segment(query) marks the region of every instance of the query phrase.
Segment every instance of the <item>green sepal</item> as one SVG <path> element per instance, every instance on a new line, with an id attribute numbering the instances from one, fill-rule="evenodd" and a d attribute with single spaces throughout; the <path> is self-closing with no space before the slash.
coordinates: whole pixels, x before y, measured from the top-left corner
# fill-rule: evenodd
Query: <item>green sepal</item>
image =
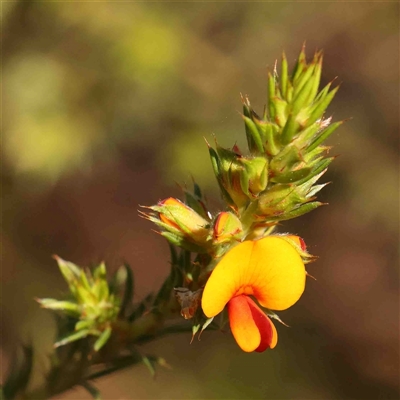
<path id="1" fill-rule="evenodd" d="M 212 318 L 208 318 L 204 323 L 201 328 L 201 329 L 199 336 L 199 340 L 202 333 L 212 322 L 214 318 L 215 317 L 210 317 Z"/>
<path id="2" fill-rule="evenodd" d="M 279 153 L 280 149 L 276 142 L 275 138 L 276 134 L 275 132 L 279 132 L 279 128 L 274 126 L 271 122 L 257 121 L 257 127 L 259 130 L 265 151 L 268 155 L 273 156 Z"/>
<path id="3" fill-rule="evenodd" d="M 263 308 L 266 313 L 268 316 L 268 317 L 276 320 L 282 324 L 287 327 L 289 327 L 289 325 L 288 325 L 282 321 L 280 317 L 274 312 L 271 310 Z M 284 236 L 281 237 L 284 238 Z"/>
<path id="4" fill-rule="evenodd" d="M 195 194 L 190 193 L 190 192 L 185 190 L 184 195 L 185 193 L 185 204 L 186 204 L 197 213 L 202 217 L 207 220 L 211 220 L 208 214 L 205 206 L 201 199 Z"/>
<path id="5" fill-rule="evenodd" d="M 261 153 L 263 152 L 263 146 L 259 131 L 257 128 L 256 124 L 249 118 L 243 115 L 242 116 L 242 117 L 245 123 L 246 134 L 252 138 L 252 141 L 248 141 L 248 144 L 250 152 L 257 152 L 257 151 Z M 254 144 L 256 146 L 253 146 L 253 142 Z"/>
<path id="6" fill-rule="evenodd" d="M 311 104 L 314 100 L 316 95 L 317 95 L 321 77 L 322 67 L 323 57 L 322 52 L 319 52 L 319 57 L 316 64 L 312 79 L 313 83 L 308 97 L 305 102 L 307 104 Z"/>
<path id="7" fill-rule="evenodd" d="M 193 324 L 192 327 L 192 333 L 191 344 L 195 336 L 201 327 L 201 324 Z"/>
<path id="8" fill-rule="evenodd" d="M 108 283 L 105 277 L 101 278 L 97 277 L 92 288 L 91 294 L 95 297 L 95 301 L 97 302 L 101 302 L 107 300 L 109 296 L 109 290 Z"/>
<path id="9" fill-rule="evenodd" d="M 242 190 L 250 199 L 256 196 L 266 188 L 268 181 L 268 162 L 267 158 L 263 156 L 259 156 L 251 159 L 242 158 L 241 161 L 244 168 L 240 175 L 240 181 Z"/>
<path id="10" fill-rule="evenodd" d="M 146 218 L 150 221 L 154 223 L 158 226 L 168 231 L 176 236 L 182 236 L 182 231 L 179 229 L 171 225 L 164 222 L 157 217 L 152 215 L 146 215 Z M 157 206 L 151 206 L 153 207 L 149 207 L 154 211 L 160 212 L 158 211 L 161 210 L 161 208 Z"/>
<path id="11" fill-rule="evenodd" d="M 274 217 L 270 217 L 267 219 L 272 220 L 278 220 L 280 221 L 287 220 L 299 217 L 325 204 L 317 201 L 315 202 L 311 202 L 303 204 L 296 208 L 288 212 L 278 216 Z"/>
<path id="12" fill-rule="evenodd" d="M 76 287 L 77 280 L 79 279 L 81 271 L 76 265 L 70 262 L 66 261 L 59 257 L 60 256 L 55 255 L 54 257 L 56 260 L 59 268 L 63 276 L 67 283 L 72 294 L 75 295 L 77 290 Z"/>
<path id="13" fill-rule="evenodd" d="M 229 149 L 224 148 L 220 146 L 217 143 L 216 147 L 216 151 L 218 155 L 219 159 L 219 163 L 220 169 L 219 167 L 220 174 L 224 174 L 226 173 L 233 168 L 238 166 L 238 160 L 241 156 L 239 155 L 235 152 Z"/>
<path id="14" fill-rule="evenodd" d="M 294 89 L 291 81 L 289 80 L 287 83 L 286 98 L 286 100 L 289 104 L 293 99 L 293 93 Z"/>
<path id="15" fill-rule="evenodd" d="M 291 145 L 284 147 L 282 151 L 272 159 L 270 163 L 271 179 L 272 180 L 277 176 L 282 173 L 291 170 L 294 165 L 301 161 L 302 161 L 301 154 L 299 150 L 294 146 Z"/>
<path id="16" fill-rule="evenodd" d="M 321 159 L 318 163 L 313 166 L 313 169 L 311 173 L 304 179 L 297 182 L 297 185 L 301 185 L 305 183 L 307 181 L 315 176 L 319 175 L 321 172 L 325 171 L 334 158 L 332 156 L 331 158 Z"/>
<path id="17" fill-rule="evenodd" d="M 273 122 L 275 119 L 276 113 L 275 108 L 273 102 L 273 100 L 275 96 L 275 91 L 276 85 L 275 80 L 271 73 L 268 73 L 268 98 L 269 112 L 270 118 Z"/>
<path id="18" fill-rule="evenodd" d="M 105 280 L 106 278 L 106 267 L 104 262 L 102 262 L 94 269 L 93 274 L 93 278 L 96 279 Z"/>
<path id="19" fill-rule="evenodd" d="M 304 43 L 302 49 L 300 53 L 297 61 L 292 74 L 292 82 L 294 82 L 294 84 L 297 84 L 297 81 L 303 71 L 306 64 L 305 44 Z"/>
<path id="20" fill-rule="evenodd" d="M 312 150 L 314 149 L 327 139 L 339 126 L 343 124 L 344 121 L 339 121 L 334 123 L 329 126 L 324 130 L 313 140 L 309 146 L 308 145 L 307 152 L 313 151 Z"/>
<path id="21" fill-rule="evenodd" d="M 182 248 L 189 251 L 199 253 L 206 253 L 207 251 L 204 246 L 200 246 L 186 240 L 180 236 L 173 234 L 174 233 L 164 231 L 164 232 L 159 233 L 164 237 L 172 244 Z"/>
<path id="22" fill-rule="evenodd" d="M 311 125 L 313 123 L 322 117 L 325 111 L 334 97 L 339 88 L 339 86 L 332 90 L 325 96 L 318 101 L 313 107 L 310 113 L 310 115 L 307 121 L 307 126 Z"/>
<path id="23" fill-rule="evenodd" d="M 297 187 L 299 192 L 307 194 L 308 193 L 312 190 L 313 186 L 320 178 L 326 171 L 326 169 L 317 174 L 314 173 L 316 172 L 312 172 L 307 178 L 300 182 L 297 182 Z"/>
<path id="24" fill-rule="evenodd" d="M 294 94 L 293 92 L 294 97 L 293 102 L 293 106 L 296 102 L 297 97 L 298 98 L 300 94 L 303 90 L 309 83 L 314 71 L 315 65 L 316 64 L 311 63 L 311 64 L 306 66 L 306 64 L 304 64 L 303 70 L 301 74 L 299 74 L 298 79 L 295 83 L 294 88 Z"/>
<path id="25" fill-rule="evenodd" d="M 296 120 L 296 116 L 295 115 L 291 113 L 288 118 L 284 127 L 280 138 L 281 143 L 284 145 L 288 144 L 296 134 L 298 130 L 300 125 L 299 124 Z"/>
<path id="26" fill-rule="evenodd" d="M 85 319 L 78 321 L 75 325 L 75 331 L 79 331 L 83 329 L 89 329 L 93 327 L 95 323 L 96 322 L 92 319 Z"/>
<path id="27" fill-rule="evenodd" d="M 234 203 L 235 209 L 245 207 L 248 202 L 248 196 L 243 191 L 241 187 L 241 180 L 246 178 L 241 175 L 245 174 L 243 163 L 244 157 L 231 150 L 223 148 L 217 145 L 217 152 L 219 157 L 221 174 L 223 179 L 222 183 L 225 189 Z"/>
<path id="28" fill-rule="evenodd" d="M 246 95 L 244 98 L 241 94 L 242 103 L 243 107 L 243 114 L 247 117 L 251 118 L 251 108 L 249 100 Z"/>
<path id="29" fill-rule="evenodd" d="M 65 345 L 74 341 L 79 340 L 88 336 L 91 332 L 92 331 L 88 329 L 85 329 L 69 334 L 60 340 L 53 344 L 55 348 Z"/>
<path id="30" fill-rule="evenodd" d="M 311 167 L 313 166 L 322 159 L 326 156 L 322 153 L 324 153 L 330 148 L 326 146 L 319 146 L 312 150 L 313 151 L 303 153 L 303 160 L 307 165 Z"/>
<path id="31" fill-rule="evenodd" d="M 292 208 L 296 205 L 303 202 L 304 198 L 297 193 L 295 185 L 289 184 L 276 184 L 267 191 L 260 196 L 258 202 L 258 209 L 256 213 L 258 215 L 268 219 L 272 216 L 278 216 L 282 215 L 285 211 Z"/>
<path id="32" fill-rule="evenodd" d="M 284 99 L 286 96 L 287 87 L 288 77 L 288 64 L 285 53 L 282 54 L 281 71 L 281 75 L 280 82 L 281 92 Z"/>
<path id="33" fill-rule="evenodd" d="M 279 183 L 293 183 L 305 178 L 309 175 L 312 169 L 307 167 L 296 170 L 287 172 L 288 173 L 281 174 L 271 179 L 271 181 Z"/>
<path id="34" fill-rule="evenodd" d="M 87 290 L 83 285 L 77 284 L 76 289 L 76 291 L 74 295 L 76 299 L 76 301 L 80 304 L 88 304 L 92 305 L 96 302 L 96 298 L 92 292 L 93 286 L 92 286 L 90 290 Z"/>
<path id="35" fill-rule="evenodd" d="M 313 105 L 314 107 L 321 101 L 326 97 L 333 82 L 332 80 L 331 82 L 330 82 L 324 86 L 322 90 L 318 93 L 314 100 Z"/>
<path id="36" fill-rule="evenodd" d="M 312 187 L 311 188 L 307 193 L 306 195 L 307 199 L 312 198 L 314 196 L 321 190 L 330 183 L 323 183 L 325 184 L 316 185 Z"/>
<path id="37" fill-rule="evenodd" d="M 221 167 L 219 157 L 217 152 L 211 147 L 209 147 L 209 152 L 212 166 L 216 177 L 222 196 L 227 203 L 232 207 L 236 206 L 230 195 L 225 188 L 224 183 L 224 182 L 221 171 Z"/>
<path id="38" fill-rule="evenodd" d="M 274 114 L 274 118 L 272 121 L 278 124 L 281 128 L 284 127 L 287 121 L 287 102 L 278 97 L 274 97 L 272 100 L 272 105 L 275 111 Z"/>
<path id="39" fill-rule="evenodd" d="M 247 97 L 242 97 L 243 111 L 243 115 L 248 118 L 252 118 L 250 103 Z M 245 127 L 246 139 L 248 144 L 248 148 L 251 149 L 256 147 L 255 143 L 249 130 L 245 123 Z"/>
<path id="40" fill-rule="evenodd" d="M 96 352 L 98 351 L 106 344 L 110 337 L 112 332 L 112 328 L 111 327 L 107 327 L 100 335 L 96 341 L 95 340 L 94 347 L 93 347 Z"/>
<path id="41" fill-rule="evenodd" d="M 48 298 L 44 298 L 42 299 L 37 299 L 38 303 L 44 308 L 54 310 L 60 310 L 68 312 L 69 315 L 74 316 L 79 316 L 81 313 L 81 307 L 79 304 L 67 301 L 59 301 L 55 299 Z"/>
<path id="42" fill-rule="evenodd" d="M 313 76 L 310 76 L 304 85 L 299 91 L 294 93 L 294 98 L 291 104 L 292 106 L 292 112 L 296 115 L 302 108 L 306 108 L 309 104 L 308 99 L 310 98 L 311 92 L 313 88 L 314 82 Z M 307 72 L 311 75 L 315 69 L 310 67 Z M 298 89 L 297 86 L 296 89 Z"/>
<path id="43" fill-rule="evenodd" d="M 299 149 L 303 149 L 307 147 L 313 138 L 318 132 L 321 128 L 321 127 L 320 123 L 316 122 L 315 123 L 311 125 L 299 132 L 298 136 L 293 140 L 292 145 L 297 147 Z"/>

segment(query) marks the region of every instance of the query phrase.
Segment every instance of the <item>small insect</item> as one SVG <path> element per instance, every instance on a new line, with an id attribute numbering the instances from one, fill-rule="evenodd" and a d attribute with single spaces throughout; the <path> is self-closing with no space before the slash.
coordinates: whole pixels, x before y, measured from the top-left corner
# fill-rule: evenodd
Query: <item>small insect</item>
<path id="1" fill-rule="evenodd" d="M 185 318 L 185 319 L 189 319 L 193 318 L 200 304 L 201 294 L 203 289 L 199 289 L 193 292 L 187 288 L 179 287 L 174 289 L 175 295 L 181 307 L 181 316 Z"/>

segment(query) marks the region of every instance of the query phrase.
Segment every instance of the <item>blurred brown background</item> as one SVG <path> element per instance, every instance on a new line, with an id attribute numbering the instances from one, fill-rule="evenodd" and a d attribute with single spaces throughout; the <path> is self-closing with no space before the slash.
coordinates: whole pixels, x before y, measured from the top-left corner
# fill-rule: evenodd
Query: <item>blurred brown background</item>
<path id="1" fill-rule="evenodd" d="M 399 397 L 399 314 L 398 237 L 399 209 L 398 177 L 399 81 L 399 3 L 333 3 L 199 3 L 2 2 L 3 45 L 2 82 L 3 86 L 2 237 L 2 367 L 6 367 L 13 348 L 29 340 L 40 350 L 35 365 L 35 386 L 42 379 L 55 330 L 50 313 L 39 309 L 33 297 L 57 297 L 66 289 L 51 255 L 55 253 L 80 265 L 104 259 L 113 270 L 125 259 L 133 266 L 137 281 L 136 300 L 160 285 L 168 270 L 168 246 L 137 213 L 138 205 L 153 205 L 160 199 L 181 193 L 174 182 L 190 184 L 193 174 L 216 211 L 220 203 L 203 136 L 211 140 L 213 132 L 224 147 L 244 143 L 244 127 L 237 111 L 241 110 L 239 92 L 247 93 L 256 109 L 261 110 L 266 98 L 266 71 L 284 49 L 292 65 L 305 39 L 310 58 L 317 47 L 325 50 L 323 85 L 336 76 L 344 83 L 329 110 L 336 120 L 353 117 L 330 138 L 331 152 L 339 155 L 322 181 L 332 181 L 319 198 L 331 204 L 297 220 L 285 223 L 280 230 L 300 234 L 319 260 L 308 269 L 319 281 L 310 280 L 305 294 L 296 306 L 280 315 L 292 328 L 278 326 L 280 343 L 276 349 L 262 354 L 242 354 L 230 334 L 207 332 L 190 346 L 188 335 L 171 336 L 147 346 L 146 351 L 165 357 L 174 370 L 161 370 L 154 382 L 145 367 L 136 367 L 96 382 L 106 399 L 394 399 Z M 90 399 L 84 391 L 76 388 L 58 399 Z"/>

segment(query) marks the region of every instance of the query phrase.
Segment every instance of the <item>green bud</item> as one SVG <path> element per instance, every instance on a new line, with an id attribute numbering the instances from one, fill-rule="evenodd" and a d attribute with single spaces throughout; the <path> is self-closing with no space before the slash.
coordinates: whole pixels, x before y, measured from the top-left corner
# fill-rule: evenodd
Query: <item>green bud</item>
<path id="1" fill-rule="evenodd" d="M 109 328 L 111 323 L 116 320 L 120 309 L 120 300 L 113 295 L 110 291 L 106 275 L 106 265 L 102 262 L 96 267 L 92 273 L 81 268 L 56 256 L 55 257 L 66 280 L 69 285 L 74 301 L 59 301 L 52 299 L 39 299 L 38 302 L 45 308 L 61 312 L 67 315 L 78 319 L 75 325 L 75 332 L 68 334 L 54 345 L 57 347 L 85 337 L 89 335 L 100 336 L 104 341 L 108 336 L 104 332 Z M 94 347 L 97 347 L 102 343 L 100 342 Z"/>
<path id="2" fill-rule="evenodd" d="M 219 186 L 221 191 L 222 196 L 229 206 L 234 207 L 236 207 L 235 203 L 230 196 L 228 192 L 225 188 L 226 182 L 225 184 L 221 163 L 218 154 L 213 148 L 209 146 L 209 152 L 212 166 Z"/>
<path id="3" fill-rule="evenodd" d="M 249 138 L 250 136 L 252 140 L 248 142 L 249 150 L 252 152 L 258 152 L 262 153 L 263 151 L 263 146 L 261 138 L 260 133 L 255 123 L 249 118 L 243 115 L 243 119 L 245 123 L 245 127 L 247 136 Z"/>

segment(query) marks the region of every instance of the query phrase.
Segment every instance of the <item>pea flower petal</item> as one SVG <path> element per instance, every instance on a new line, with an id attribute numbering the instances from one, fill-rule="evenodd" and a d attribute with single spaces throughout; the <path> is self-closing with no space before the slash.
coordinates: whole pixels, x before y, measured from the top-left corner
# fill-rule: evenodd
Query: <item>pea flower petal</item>
<path id="1" fill-rule="evenodd" d="M 251 352 L 253 351 L 262 352 L 269 348 L 274 348 L 277 343 L 277 334 L 276 329 L 272 322 L 256 304 L 251 298 L 245 295 L 240 295 L 232 298 L 228 303 L 228 309 L 231 331 L 236 341 L 242 350 L 246 352 Z"/>
<path id="2" fill-rule="evenodd" d="M 306 271 L 302 260 L 296 249 L 285 240 L 277 236 L 269 236 L 256 241 L 245 241 L 233 248 L 224 255 L 211 274 L 204 289 L 202 300 L 203 313 L 210 318 L 220 313 L 231 299 L 242 294 L 253 295 L 262 306 L 274 310 L 283 310 L 288 308 L 298 301 L 303 292 L 305 287 Z"/>

